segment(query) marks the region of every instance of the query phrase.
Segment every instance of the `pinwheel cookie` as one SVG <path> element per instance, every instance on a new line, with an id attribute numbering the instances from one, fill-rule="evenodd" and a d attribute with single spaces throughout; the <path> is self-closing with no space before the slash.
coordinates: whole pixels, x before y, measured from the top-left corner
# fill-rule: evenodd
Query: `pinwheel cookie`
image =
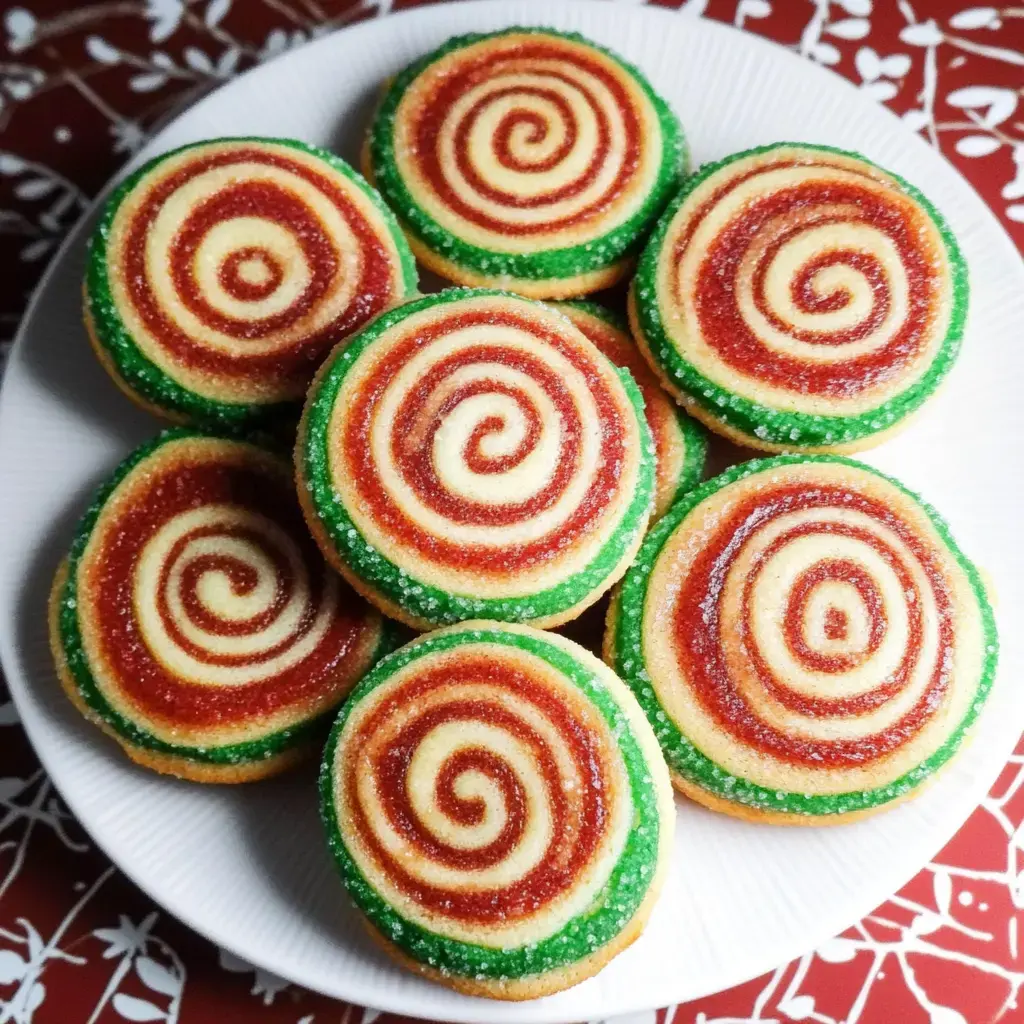
<path id="1" fill-rule="evenodd" d="M 699 171 L 667 211 L 642 255 L 630 295 L 634 335 L 667 386 L 692 413 L 720 433 L 754 448 L 851 451 L 878 443 L 932 394 L 953 363 L 960 345 L 967 306 L 967 273 L 958 246 L 939 213 L 914 187 L 855 154 L 804 144 L 780 144 L 738 154 Z"/>
<path id="2" fill-rule="evenodd" d="M 360 176 L 333 154 L 290 140 L 243 138 L 199 142 L 154 159 L 126 180 L 108 201 L 90 246 L 85 284 L 85 319 L 94 348 L 112 377 L 135 401 L 176 422 L 236 424 L 298 414 L 308 383 L 325 355 L 340 340 L 416 289 L 416 273 L 411 253 L 391 213 Z"/>
<path id="3" fill-rule="evenodd" d="M 500 999 L 528 999 L 559 991 L 592 976 L 640 934 L 661 888 L 676 825 L 670 781 L 654 735 L 628 688 L 593 655 L 564 638 L 527 627 L 480 621 L 469 622 L 422 637 L 382 661 L 358 686 L 344 706 L 327 747 L 321 777 L 322 812 L 332 852 L 347 889 L 380 943 L 407 967 L 460 991 Z"/>
<path id="4" fill-rule="evenodd" d="M 552 625 L 572 619 L 620 577 L 639 546 L 652 506 L 655 455 L 639 392 L 625 371 L 618 371 L 566 318 L 549 307 L 504 293 L 454 289 L 410 302 L 381 316 L 328 359 L 310 390 L 298 438 L 296 460 L 300 496 L 311 528 L 330 561 L 362 592 L 386 612 L 419 629 L 478 617 Z"/>
<path id="5" fill-rule="evenodd" d="M 860 817 L 912 794 L 952 757 L 988 695 L 996 666 L 997 642 L 993 617 L 982 583 L 938 516 L 899 484 L 864 465 L 836 456 L 784 456 L 738 466 L 687 495 L 655 526 L 612 603 L 605 649 L 608 661 L 632 687 L 657 733 L 677 787 L 698 802 L 741 818 L 812 825 Z"/>
<path id="6" fill-rule="evenodd" d="M 657 464 L 654 515 L 663 515 L 675 499 L 695 486 L 701 480 L 707 452 L 707 434 L 703 427 L 684 413 L 670 396 L 666 394 L 630 337 L 628 325 L 611 311 L 595 303 L 579 301 L 555 304 L 555 308 L 566 315 L 597 348 L 618 366 L 628 369 L 641 391 L 645 405 L 645 416 L 654 440 Z"/>
<path id="7" fill-rule="evenodd" d="M 417 256 L 428 268 L 461 284 L 501 286 L 534 298 L 570 298 L 607 286 L 627 273 L 642 240 L 680 182 L 686 163 L 685 143 L 677 119 L 636 69 L 579 35 L 534 28 L 513 28 L 493 34 L 458 36 L 406 69 L 389 85 L 371 127 L 366 148 L 367 173 L 399 216 Z"/>
<path id="8" fill-rule="evenodd" d="M 80 523 L 70 553 L 57 574 L 51 597 L 51 642 L 61 682 L 76 708 L 119 742 L 132 759 L 157 771 L 203 782 L 242 782 L 276 773 L 312 751 L 330 715 L 355 682 L 393 643 L 392 628 L 329 570 L 303 524 L 287 459 L 244 441 L 220 439 L 176 427 L 129 455 L 102 489 Z"/>

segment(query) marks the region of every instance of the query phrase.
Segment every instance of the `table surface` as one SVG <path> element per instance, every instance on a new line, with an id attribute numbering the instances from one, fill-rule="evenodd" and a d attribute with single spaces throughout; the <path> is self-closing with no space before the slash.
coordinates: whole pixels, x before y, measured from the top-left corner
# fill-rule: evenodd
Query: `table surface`
<path id="1" fill-rule="evenodd" d="M 0 354 L 16 327 L 31 290 L 63 236 L 111 174 L 170 116 L 233 74 L 326 32 L 409 5 L 385 0 L 162 0 L 23 0 L 25 7 L 0 6 Z M 109 1024 L 120 1021 L 277 1024 L 387 1024 L 388 1016 L 305 992 L 212 946 L 153 905 L 109 864 L 68 813 L 31 751 L 0 678 L 0 1024 Z M 950 844 L 899 893 L 840 936 L 777 971 L 715 996 L 622 1020 L 618 1024 L 741 1024 L 752 1021 L 810 1020 L 827 1024 L 976 1024 L 1024 1022 L 1022 927 L 1024 923 L 1024 742 L 990 793 Z M 974 6 L 967 0 L 776 0 L 668 0 L 684 16 L 706 16 L 766 36 L 852 80 L 872 99 L 887 104 L 958 166 L 1024 250 L 1024 7 Z"/>

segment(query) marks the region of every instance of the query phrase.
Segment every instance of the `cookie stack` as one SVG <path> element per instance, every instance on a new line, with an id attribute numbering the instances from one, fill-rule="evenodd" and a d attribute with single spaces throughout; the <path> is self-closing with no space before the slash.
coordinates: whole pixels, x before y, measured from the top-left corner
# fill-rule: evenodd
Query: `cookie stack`
<path id="1" fill-rule="evenodd" d="M 556 992 L 592 976 L 640 934 L 662 887 L 676 826 L 671 786 L 711 809 L 761 822 L 811 824 L 851 820 L 908 798 L 954 755 L 992 685 L 998 643 L 984 584 L 936 512 L 897 482 L 846 456 L 901 428 L 949 372 L 961 342 L 967 303 L 967 270 L 943 218 L 910 184 L 853 153 L 793 142 L 736 154 L 691 174 L 680 122 L 638 69 L 578 34 L 516 28 L 452 39 L 387 83 L 367 134 L 361 176 L 336 155 L 295 140 L 251 138 L 204 141 L 150 161 L 112 194 L 92 241 L 85 283 L 85 325 L 97 356 L 126 395 L 176 425 L 130 455 L 96 495 L 54 580 L 50 631 L 60 681 L 74 704 L 143 766 L 203 783 L 255 781 L 323 751 L 319 794 L 328 843 L 347 891 L 384 949 L 411 969 L 468 994 L 519 1000 Z M 740 463 L 702 484 L 709 432 L 773 456 Z M 589 608 L 608 609 L 602 660 L 557 632 Z M 455 286 L 420 295 L 415 260 Z M 625 283 L 598 304 L 583 297 Z"/>

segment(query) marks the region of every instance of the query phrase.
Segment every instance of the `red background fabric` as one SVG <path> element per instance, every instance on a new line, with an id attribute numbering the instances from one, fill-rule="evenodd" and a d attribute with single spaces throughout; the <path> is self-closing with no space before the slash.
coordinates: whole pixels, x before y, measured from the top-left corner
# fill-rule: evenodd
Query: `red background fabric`
<path id="1" fill-rule="evenodd" d="M 23 0 L 25 6 L 5 7 L 0 34 L 0 340 L 12 337 L 30 292 L 63 236 L 107 179 L 166 119 L 202 94 L 255 63 L 354 21 L 386 14 L 407 4 L 378 0 L 115 0 L 83 4 L 61 0 Z M 151 903 L 112 867 L 68 814 L 34 756 L 0 681 L 0 1024 L 107 1024 L 126 1021 L 277 1024 L 390 1024 L 388 1016 L 305 992 L 214 948 Z M 791 1020 L 841 1024 L 977 1024 L 1023 1022 L 1024 863 L 1021 854 L 1024 814 L 1024 744 L 989 794 L 952 842 L 901 891 L 838 938 L 763 977 L 712 997 L 630 1018 L 629 1024 L 729 1024 Z M 1021 249 L 1024 241 L 1024 7 L 973 6 L 966 0 L 760 0 L 665 0 L 681 15 L 710 17 L 764 35 L 854 81 L 871 99 L 886 103 L 950 159 L 981 194 Z"/>

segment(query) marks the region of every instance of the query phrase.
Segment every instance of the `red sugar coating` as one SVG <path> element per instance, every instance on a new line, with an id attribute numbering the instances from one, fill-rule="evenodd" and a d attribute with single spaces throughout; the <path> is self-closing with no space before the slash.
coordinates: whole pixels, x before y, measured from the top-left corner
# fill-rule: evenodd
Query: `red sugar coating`
<path id="1" fill-rule="evenodd" d="M 120 259 L 130 301 L 146 327 L 177 360 L 193 369 L 249 378 L 254 374 L 289 382 L 308 379 L 327 348 L 383 310 L 390 300 L 393 272 L 390 255 L 375 230 L 346 192 L 327 176 L 298 161 L 256 146 L 199 156 L 149 190 L 128 226 Z M 354 235 L 360 252 L 360 275 L 354 291 L 355 300 L 328 325 L 270 353 L 220 352 L 186 333 L 166 315 L 151 285 L 146 259 L 146 243 L 155 221 L 168 198 L 191 179 L 211 169 L 251 161 L 280 168 L 310 183 L 334 205 Z M 239 181 L 218 192 L 192 210 L 171 247 L 170 273 L 179 297 L 205 325 L 241 339 L 257 338 L 301 322 L 316 306 L 340 266 L 339 253 L 314 214 L 297 195 L 272 182 Z M 312 274 L 310 283 L 291 308 L 265 320 L 241 321 L 225 317 L 204 303 L 195 283 L 193 256 L 204 235 L 222 218 L 244 214 L 274 221 L 294 231 L 307 256 Z M 237 263 L 220 268 L 221 279 L 231 293 L 242 299 L 246 286 L 237 277 Z"/>
<path id="2" fill-rule="evenodd" d="M 283 279 L 284 271 L 273 252 L 254 246 L 248 246 L 230 253 L 218 269 L 218 279 L 222 288 L 233 297 L 242 301 L 258 301 L 266 298 L 275 291 Z M 246 280 L 241 276 L 240 268 L 243 264 L 250 261 L 258 263 L 265 271 L 265 278 L 258 283 Z"/>
<path id="3" fill-rule="evenodd" d="M 295 496 L 280 476 L 255 469 L 250 463 L 222 461 L 154 467 L 129 501 L 117 504 L 117 520 L 93 536 L 89 546 L 97 551 L 88 577 L 80 577 L 80 600 L 94 602 L 101 651 L 119 691 L 141 711 L 174 724 L 204 726 L 243 721 L 319 698 L 348 680 L 367 622 L 362 604 L 342 586 L 341 599 L 324 637 L 310 655 L 275 677 L 245 685 L 221 686 L 198 685 L 181 679 L 147 646 L 138 622 L 134 594 L 139 560 L 149 539 L 171 518 L 209 504 L 226 504 L 257 510 L 294 538 L 306 565 L 310 590 L 309 610 L 284 646 L 294 644 L 309 631 L 322 601 L 327 568 L 304 526 Z M 261 629 L 284 605 L 294 584 L 283 555 L 261 540 L 260 545 L 277 567 L 279 593 L 270 611 L 243 623 L 218 619 L 202 608 L 194 589 L 202 571 L 215 568 L 226 573 L 239 594 L 250 592 L 255 583 L 250 567 L 242 566 L 228 554 L 198 559 L 181 575 L 180 592 L 184 608 L 198 627 L 229 637 Z M 166 602 L 167 568 L 159 580 L 158 609 L 174 643 L 211 665 L 255 665 L 277 656 L 281 647 L 250 657 L 213 657 L 187 641 L 173 621 Z M 192 539 L 214 532 L 200 527 L 173 546 L 171 559 Z M 247 531 L 237 530 L 234 535 L 245 538 Z"/>
<path id="4" fill-rule="evenodd" d="M 418 118 L 413 127 L 414 151 L 421 172 L 439 198 L 461 217 L 488 230 L 511 235 L 531 235 L 571 227 L 603 213 L 607 206 L 625 190 L 641 161 L 640 128 L 632 99 L 617 77 L 607 67 L 578 47 L 570 48 L 542 40 L 514 43 L 492 43 L 483 53 L 459 61 L 416 110 Z M 534 224 L 515 224 L 496 219 L 467 204 L 450 185 L 441 159 L 441 131 L 455 103 L 478 84 L 501 75 L 535 71 L 535 62 L 570 62 L 594 77 L 610 92 L 622 116 L 625 135 L 622 164 L 615 178 L 592 203 L 567 216 Z M 495 189 L 478 176 L 469 152 L 468 137 L 481 111 L 497 97 L 508 95 L 533 95 L 555 105 L 566 121 L 567 139 L 548 160 L 526 165 L 516 159 L 508 147 L 511 134 L 521 124 L 531 128 L 531 141 L 540 142 L 548 128 L 534 111 L 512 110 L 500 120 L 493 142 L 495 155 L 502 165 L 522 172 L 551 170 L 569 151 L 579 131 L 569 105 L 557 91 L 523 85 L 495 92 L 473 105 L 456 128 L 454 142 L 456 164 L 467 182 L 480 196 L 517 208 L 532 208 L 574 197 L 593 182 L 607 159 L 612 134 L 605 114 L 593 97 L 583 92 L 583 84 L 549 67 L 540 71 L 545 77 L 566 82 L 591 107 L 597 124 L 598 142 L 581 176 L 548 193 L 522 198 Z"/>
<path id="5" fill-rule="evenodd" d="M 882 502 L 843 487 L 790 485 L 771 487 L 766 480 L 755 494 L 715 525 L 715 531 L 692 564 L 680 588 L 674 611 L 675 650 L 682 672 L 705 709 L 732 734 L 754 749 L 799 765 L 842 767 L 865 764 L 892 752 L 916 734 L 939 705 L 947 691 L 954 638 L 952 603 L 941 567 L 913 529 Z M 900 668 L 874 690 L 860 696 L 836 700 L 809 698 L 784 687 L 758 653 L 750 625 L 750 596 L 759 561 L 752 565 L 745 589 L 743 617 L 738 630 L 720 622 L 720 595 L 725 579 L 745 540 L 780 516 L 804 509 L 840 507 L 868 514 L 907 545 L 930 582 L 938 623 L 938 645 L 933 673 L 919 700 L 904 716 L 885 729 L 866 738 L 826 741 L 785 734 L 757 717 L 755 709 L 748 705 L 726 667 L 724 647 L 738 643 L 768 694 L 786 706 L 805 714 L 833 717 L 856 716 L 879 706 L 903 690 L 920 655 L 923 626 L 920 594 L 898 555 L 873 533 L 840 523 L 806 524 L 778 537 L 759 560 L 798 536 L 819 532 L 852 537 L 870 546 L 889 563 L 913 598 L 908 600 L 909 629 L 908 648 Z M 857 587 L 872 615 L 872 644 L 880 643 L 884 629 L 876 586 L 843 560 L 824 560 L 800 581 L 786 611 L 786 640 L 799 658 L 821 659 L 821 672 L 845 670 L 840 658 L 832 666 L 804 645 L 798 614 L 804 598 L 800 589 L 816 586 L 815 577 L 845 580 Z"/>
<path id="6" fill-rule="evenodd" d="M 811 669 L 820 672 L 844 672 L 862 662 L 876 652 L 884 637 L 887 623 L 881 594 L 869 574 L 854 562 L 845 559 L 829 558 L 816 563 L 803 573 L 795 582 L 788 601 L 784 623 L 785 637 L 790 650 Z M 805 635 L 805 622 L 808 604 L 816 588 L 825 581 L 846 583 L 856 589 L 868 613 L 870 621 L 868 642 L 863 651 L 856 655 L 822 654 L 807 646 Z M 827 609 L 824 629 L 829 640 L 845 639 L 849 626 L 846 612 L 833 606 Z M 799 533 L 795 530 L 772 546 L 776 550 Z M 853 531 L 860 539 L 867 540 L 871 536 L 865 531 Z M 873 538 L 875 550 L 885 551 L 877 539 Z M 850 535 L 850 531 L 841 528 L 831 533 Z M 753 579 L 747 584 L 747 595 L 752 591 Z M 913 585 L 913 580 L 906 576 L 903 582 Z M 817 531 L 807 528 L 805 534 Z"/>
<path id="7" fill-rule="evenodd" d="M 291 327 L 309 314 L 325 296 L 338 271 L 339 257 L 332 239 L 327 235 L 313 210 L 300 199 L 271 182 L 249 181 L 226 187 L 195 206 L 175 237 L 169 251 L 169 268 L 177 294 L 186 307 L 208 328 L 242 339 L 259 339 Z M 226 316 L 205 301 L 202 284 L 196 277 L 196 253 L 211 229 L 223 222 L 254 214 L 287 227 L 302 249 L 311 276 L 307 285 L 291 305 L 277 314 L 259 319 L 242 319 Z"/>
<path id="8" fill-rule="evenodd" d="M 475 824 L 483 820 L 484 806 L 480 800 L 462 801 L 453 790 L 455 779 L 468 769 L 481 772 L 501 789 L 507 814 L 505 825 L 492 844 L 469 851 L 446 845 L 420 823 L 408 797 L 410 762 L 417 748 L 431 730 L 447 722 L 480 722 L 507 732 L 528 748 L 543 781 L 553 826 L 549 845 L 540 860 L 525 876 L 500 889 L 450 890 L 424 883 L 391 858 L 376 837 L 361 806 L 357 786 L 359 772 L 367 770 L 366 758 L 353 754 L 341 765 L 342 779 L 355 828 L 379 868 L 391 882 L 421 906 L 441 912 L 446 917 L 479 924 L 498 924 L 533 914 L 573 886 L 596 852 L 608 822 L 608 783 L 603 766 L 603 740 L 576 717 L 558 694 L 523 670 L 492 655 L 469 655 L 420 672 L 374 709 L 348 742 L 350 752 L 374 750 L 369 766 L 378 795 L 391 826 L 427 860 L 460 870 L 479 870 L 502 862 L 530 828 L 526 795 L 512 768 L 488 751 L 468 746 L 453 751 L 440 771 L 434 788 L 438 807 L 456 823 Z M 452 699 L 413 715 L 379 753 L 373 746 L 375 733 L 394 717 L 426 703 L 438 693 L 462 684 L 507 690 L 516 701 L 529 702 L 556 730 L 583 783 L 568 792 L 563 785 L 557 762 L 545 739 L 498 698 Z"/>
<path id="9" fill-rule="evenodd" d="M 916 358 L 927 341 L 941 295 L 941 267 L 922 244 L 919 223 L 908 202 L 896 202 L 867 187 L 847 182 L 806 182 L 751 200 L 725 225 L 701 262 L 694 299 L 701 335 L 727 365 L 746 376 L 802 393 L 836 397 L 854 395 L 900 373 Z M 823 298 L 810 289 L 813 275 L 831 265 L 840 264 L 858 269 L 871 283 L 875 303 L 868 317 L 850 330 L 822 333 L 797 329 L 778 320 L 770 311 L 764 292 L 764 279 L 772 258 L 787 241 L 811 227 L 836 223 L 868 224 L 881 232 L 894 244 L 903 265 L 909 292 L 907 316 L 884 346 L 839 363 L 812 363 L 767 348 L 750 329 L 736 303 L 737 274 L 754 236 L 761 230 L 779 229 L 779 220 L 797 211 L 805 221 L 772 240 L 753 276 L 754 305 L 788 336 L 815 344 L 838 345 L 859 340 L 878 327 L 888 312 L 892 300 L 881 265 L 875 255 L 841 246 L 813 258 L 791 285 L 791 299 L 808 314 L 843 309 L 851 297 L 843 289 Z M 733 178 L 699 207 L 673 249 L 673 263 L 678 266 L 694 233 L 715 205 L 742 183 L 766 171 L 802 166 L 797 161 L 783 161 Z M 843 218 L 836 218 L 836 206 L 843 208 Z M 828 207 L 815 217 L 814 207 Z"/>
<path id="10" fill-rule="evenodd" d="M 618 495 L 620 470 L 625 461 L 628 426 L 615 395 L 584 352 L 541 323 L 504 309 L 491 308 L 451 313 L 423 326 L 379 358 L 352 403 L 335 443 L 361 505 L 389 535 L 438 563 L 503 576 L 548 560 L 582 538 Z M 508 386 L 489 381 L 484 388 L 453 389 L 434 409 L 429 399 L 454 370 L 480 361 L 499 362 L 522 370 L 541 386 L 562 417 L 562 451 L 551 484 L 527 500 L 503 505 L 473 502 L 445 489 L 434 468 L 433 439 L 441 419 L 450 405 L 478 391 L 509 394 Z M 558 529 L 535 540 L 493 548 L 450 541 L 427 530 L 408 517 L 390 497 L 379 476 L 370 441 L 378 403 L 390 382 L 415 354 L 438 339 L 475 325 L 506 326 L 531 333 L 549 344 L 584 375 L 599 416 L 596 424 L 583 424 L 571 393 L 559 376 L 536 357 L 510 346 L 486 345 L 459 350 L 430 369 L 409 396 L 390 429 L 392 451 L 403 480 L 422 502 L 454 522 L 500 526 L 527 520 L 557 501 L 577 467 L 583 429 L 600 429 L 601 453 L 594 479 L 579 504 Z M 468 451 L 452 455 L 472 461 L 484 458 L 475 447 L 483 431 L 496 429 L 495 417 L 482 421 Z M 509 460 L 520 461 L 539 433 L 539 424 Z M 528 395 L 514 395 L 520 406 L 530 403 Z M 497 471 L 500 464 L 496 459 L 484 471 Z"/>
<path id="11" fill-rule="evenodd" d="M 493 526 L 513 524 L 532 517 L 555 504 L 576 470 L 580 455 L 580 434 L 583 428 L 573 397 L 556 374 L 540 360 L 515 349 L 481 346 L 461 350 L 435 364 L 420 380 L 397 415 L 392 436 L 392 453 L 407 483 L 426 505 L 451 521 Z M 527 413 L 531 429 L 514 454 L 500 460 L 486 460 L 479 451 L 479 442 L 485 431 L 499 430 L 504 421 L 499 417 L 489 417 L 477 426 L 469 451 L 460 454 L 472 467 L 474 463 L 489 472 L 512 468 L 532 451 L 540 435 L 540 422 L 536 411 L 528 403 L 528 397 L 503 382 L 481 380 L 453 389 L 429 418 L 425 431 L 413 432 L 435 392 L 461 367 L 495 361 L 524 373 L 542 386 L 562 417 L 564 442 L 557 469 L 548 485 L 525 501 L 502 505 L 469 501 L 463 496 L 448 492 L 436 474 L 433 455 L 435 435 L 448 413 L 467 398 L 479 394 L 505 394 L 513 398 Z"/>
<path id="12" fill-rule="evenodd" d="M 827 611 L 823 628 L 827 639 L 835 641 L 847 639 L 849 627 L 847 614 L 839 608 L 830 607 Z"/>
<path id="13" fill-rule="evenodd" d="M 645 407 L 645 418 L 651 430 L 655 446 L 657 464 L 661 467 L 670 457 L 670 448 L 673 438 L 673 429 L 676 425 L 673 405 L 655 378 L 636 346 L 615 328 L 594 316 L 574 317 L 570 311 L 566 311 L 577 327 L 598 349 L 618 366 L 630 371 L 644 399 Z"/>

